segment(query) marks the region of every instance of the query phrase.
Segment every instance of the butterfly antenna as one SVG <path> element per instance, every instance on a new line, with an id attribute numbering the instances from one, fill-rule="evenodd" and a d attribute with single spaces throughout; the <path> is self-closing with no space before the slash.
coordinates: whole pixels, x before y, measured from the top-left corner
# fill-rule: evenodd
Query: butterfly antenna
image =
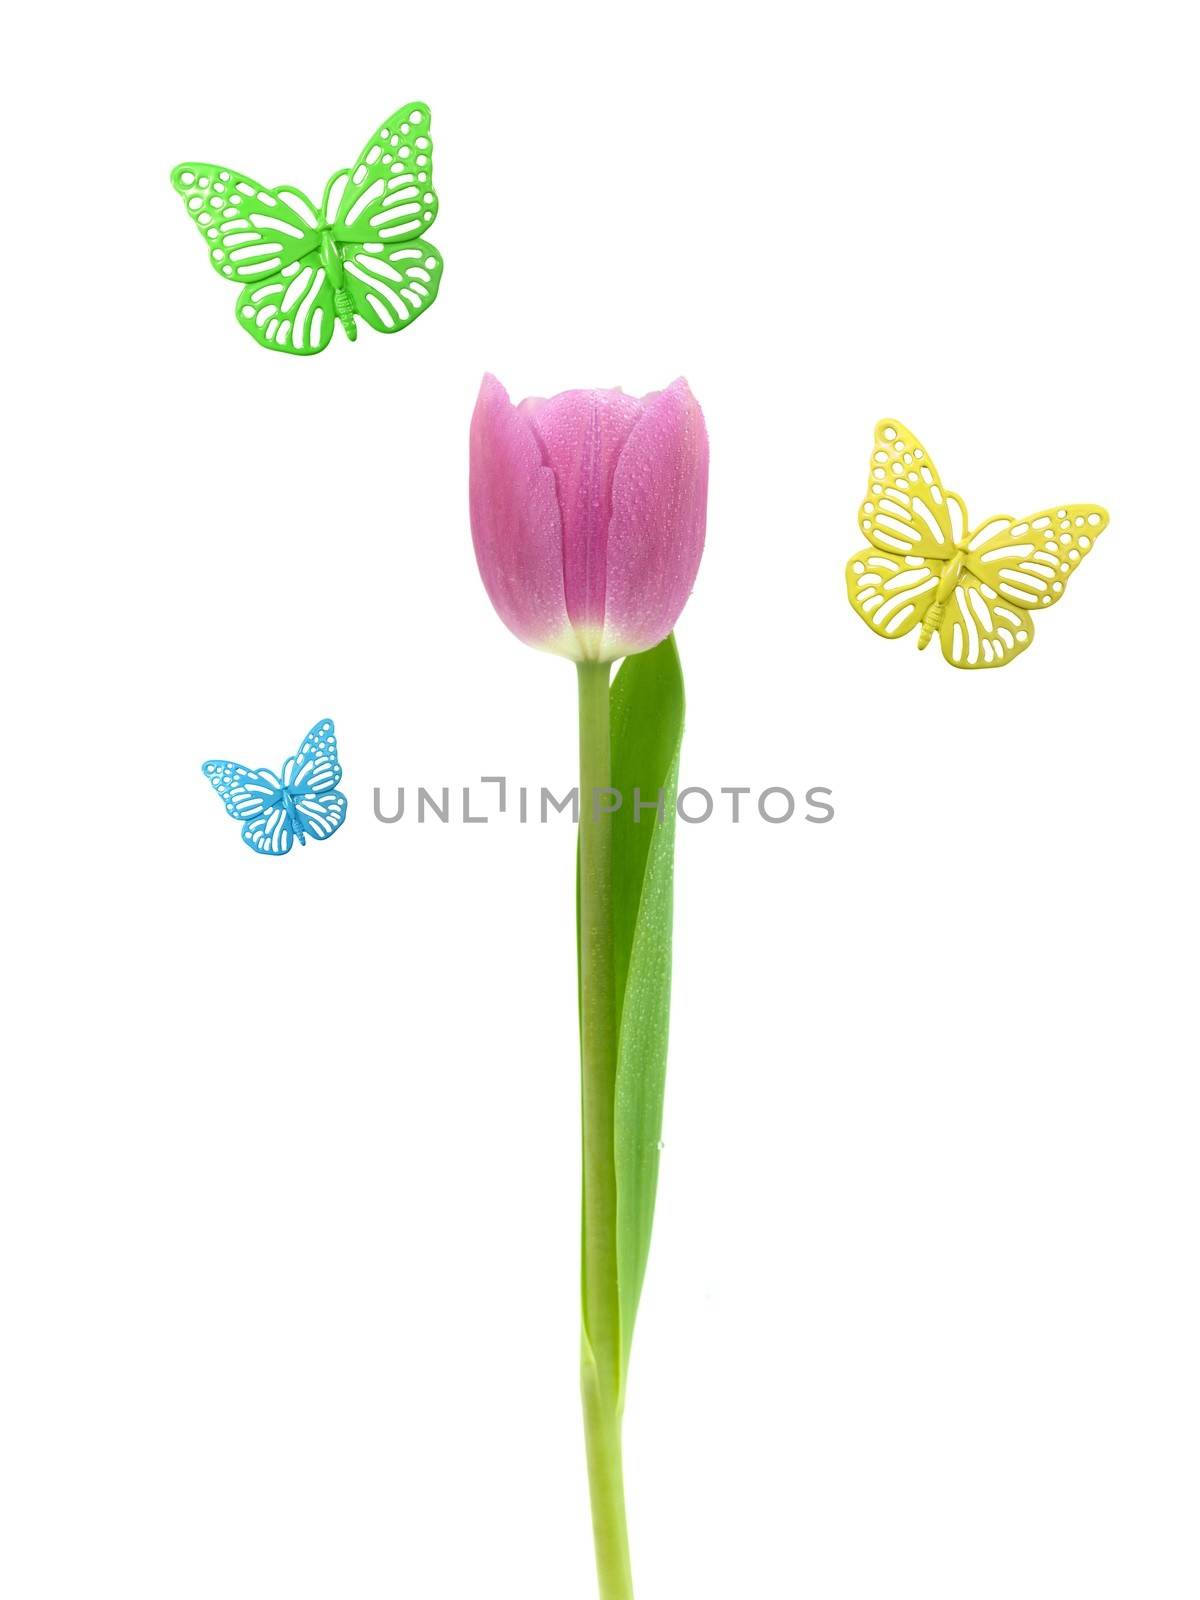
<path id="1" fill-rule="evenodd" d="M 353 343 L 357 337 L 357 331 L 352 299 L 348 291 L 344 287 L 340 287 L 335 290 L 334 299 L 334 308 L 348 338 Z"/>

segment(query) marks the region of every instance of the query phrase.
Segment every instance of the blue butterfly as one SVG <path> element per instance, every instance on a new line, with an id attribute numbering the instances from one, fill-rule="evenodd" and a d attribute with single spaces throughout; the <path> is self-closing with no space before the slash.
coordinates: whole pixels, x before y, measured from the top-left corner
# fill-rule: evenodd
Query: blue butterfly
<path id="1" fill-rule="evenodd" d="M 253 769 L 228 761 L 206 761 L 201 768 L 223 801 L 229 814 L 243 823 L 242 840 L 259 855 L 281 856 L 290 850 L 296 836 L 304 846 L 308 837 L 321 840 L 329 838 L 344 822 L 348 801 L 335 787 L 342 777 L 332 719 L 324 719 L 309 730 L 296 754 L 284 763 L 281 777 L 267 768 Z"/>

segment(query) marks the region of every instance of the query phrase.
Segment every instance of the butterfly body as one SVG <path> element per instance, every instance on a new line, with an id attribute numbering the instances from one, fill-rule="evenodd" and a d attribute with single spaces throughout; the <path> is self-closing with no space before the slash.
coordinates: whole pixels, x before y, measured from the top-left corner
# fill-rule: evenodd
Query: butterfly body
<path id="1" fill-rule="evenodd" d="M 239 322 L 263 348 L 307 356 L 326 349 L 336 321 L 353 343 L 360 321 L 380 333 L 394 333 L 412 324 L 436 298 L 442 271 L 441 257 L 422 236 L 436 216 L 428 106 L 412 102 L 393 115 L 371 136 L 354 166 L 341 169 L 330 178 L 319 208 L 295 185 L 267 189 L 244 174 L 208 163 L 181 163 L 171 177 L 205 241 L 213 268 L 224 278 L 244 285 L 236 307 Z"/>
<path id="2" fill-rule="evenodd" d="M 327 718 L 310 729 L 295 756 L 284 762 L 281 775 L 265 767 L 254 769 L 230 761 L 207 761 L 201 768 L 224 803 L 228 813 L 242 823 L 242 840 L 258 854 L 278 856 L 289 852 L 296 837 L 303 848 L 309 838 L 323 840 L 331 836 L 343 823 L 348 802 L 335 787 L 342 777 L 333 722 Z"/>
<path id="3" fill-rule="evenodd" d="M 922 622 L 918 643 L 918 650 L 924 650 L 940 627 L 945 613 L 946 603 L 955 590 L 960 576 L 966 564 L 970 541 L 969 536 L 956 542 L 953 554 L 942 571 L 934 599 Z"/>
<path id="4" fill-rule="evenodd" d="M 299 807 L 309 796 L 311 792 L 307 784 L 289 785 L 269 769 L 259 769 L 258 775 L 263 779 L 268 791 L 264 796 L 264 808 L 269 811 L 281 811 L 286 822 L 303 847 L 308 842 L 303 818 Z"/>
<path id="5" fill-rule="evenodd" d="M 357 328 L 352 300 L 345 286 L 345 275 L 342 255 L 335 240 L 332 225 L 323 221 L 320 230 L 319 256 L 333 289 L 335 312 L 349 340 L 353 343 L 357 338 Z"/>
<path id="6" fill-rule="evenodd" d="M 1092 503 L 1064 505 L 1026 518 L 992 517 L 972 530 L 962 498 L 944 490 L 932 460 L 916 436 L 892 418 L 877 426 L 866 501 L 861 508 L 860 525 L 872 544 L 852 557 L 846 568 L 848 596 L 855 611 L 882 638 L 900 638 L 919 626 L 918 649 L 924 650 L 937 633 L 945 659 L 956 667 L 970 669 L 1006 665 L 1033 642 L 1033 611 L 1049 608 L 1063 596 L 1069 578 L 1107 525 L 1108 514 Z"/>

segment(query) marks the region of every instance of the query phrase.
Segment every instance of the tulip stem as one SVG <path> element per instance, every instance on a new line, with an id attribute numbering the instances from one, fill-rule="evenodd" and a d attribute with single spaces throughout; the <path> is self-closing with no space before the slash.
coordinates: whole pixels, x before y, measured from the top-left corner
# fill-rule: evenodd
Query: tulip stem
<path id="1" fill-rule="evenodd" d="M 625 1514 L 621 1444 L 621 1332 L 617 1256 L 617 1198 L 614 1141 L 614 1106 L 617 1054 L 613 902 L 613 852 L 608 663 L 578 663 L 580 738 L 579 919 L 578 923 L 583 1133 L 582 1304 L 583 1326 L 581 1380 L 595 1549 L 601 1600 L 633 1600 Z"/>

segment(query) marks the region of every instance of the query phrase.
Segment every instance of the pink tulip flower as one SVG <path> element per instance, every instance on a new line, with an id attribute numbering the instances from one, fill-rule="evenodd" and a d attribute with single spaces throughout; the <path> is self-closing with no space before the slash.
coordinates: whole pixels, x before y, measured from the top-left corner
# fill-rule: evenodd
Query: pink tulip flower
<path id="1" fill-rule="evenodd" d="M 525 643 L 580 661 L 608 662 L 652 648 L 670 633 L 692 589 L 704 545 L 709 445 L 701 409 L 683 379 L 638 399 L 616 390 L 577 390 L 513 405 L 501 383 L 488 374 L 482 382 L 470 433 L 470 512 L 476 557 L 488 595 L 504 623 Z"/>

